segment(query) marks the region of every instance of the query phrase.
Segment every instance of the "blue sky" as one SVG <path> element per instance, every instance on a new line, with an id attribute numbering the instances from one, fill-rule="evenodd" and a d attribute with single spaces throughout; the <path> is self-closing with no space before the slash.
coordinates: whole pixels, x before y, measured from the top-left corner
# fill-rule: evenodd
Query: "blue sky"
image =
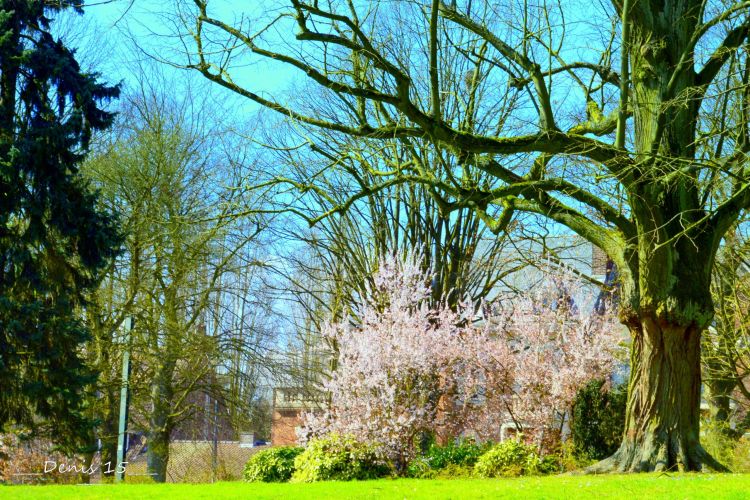
<path id="1" fill-rule="evenodd" d="M 152 56 L 170 58 L 176 62 L 178 54 L 167 51 L 165 47 L 174 46 L 174 40 L 165 37 L 170 29 L 165 23 L 165 10 L 171 7 L 173 1 L 139 0 L 115 0 L 109 3 L 97 4 L 100 0 L 92 0 L 92 6 L 85 9 L 84 15 L 80 16 L 69 11 L 59 14 L 52 24 L 52 29 L 71 46 L 77 49 L 77 58 L 86 71 L 100 72 L 103 80 L 111 84 L 122 82 L 125 94 L 137 84 L 139 67 L 155 68 L 164 73 L 166 80 L 174 83 L 174 87 L 167 90 L 177 93 L 182 92 L 187 81 L 195 88 L 217 95 L 219 104 L 224 112 L 223 119 L 229 118 L 240 128 L 253 125 L 259 106 L 252 102 L 210 83 L 195 71 L 175 68 L 160 63 L 142 52 L 148 53 Z M 285 68 L 277 65 L 273 70 L 255 71 L 251 68 L 242 71 L 244 77 L 254 88 L 270 91 L 285 87 L 296 76 Z M 281 302 L 276 306 L 282 308 L 279 317 L 289 316 L 288 307 Z M 274 249 L 266 249 L 276 264 L 281 261 L 273 256 Z M 249 143 L 250 148 L 262 155 L 260 148 Z M 285 344 L 286 340 L 282 334 L 279 341 Z M 223 2 L 224 8 L 233 2 Z M 219 7 L 222 2 L 211 2 Z M 282 327 L 290 327 L 286 323 Z"/>
<path id="2" fill-rule="evenodd" d="M 197 85 L 205 85 L 203 78 L 194 72 L 157 64 L 153 58 L 161 58 L 174 62 L 183 62 L 168 22 L 173 10 L 174 3 L 170 1 L 148 0 L 114 0 L 108 3 L 92 0 L 84 15 L 80 16 L 70 13 L 61 14 L 52 27 L 68 34 L 71 39 L 71 44 L 79 48 L 78 57 L 85 69 L 101 72 L 104 79 L 110 83 L 123 82 L 125 89 L 134 84 L 139 64 L 158 66 L 168 77 L 180 81 L 189 80 Z M 252 88 L 261 91 L 276 91 L 289 85 L 298 75 L 284 66 L 263 63 L 237 70 L 236 74 Z M 211 11 L 230 20 L 240 13 L 253 15 L 253 11 L 262 8 L 268 9 L 283 3 L 277 0 L 257 2 L 249 1 L 236 2 L 222 0 L 211 2 Z M 238 111 L 247 118 L 257 106 L 245 99 L 239 99 L 228 91 L 213 86 L 211 91 L 231 101 L 229 108 Z"/>

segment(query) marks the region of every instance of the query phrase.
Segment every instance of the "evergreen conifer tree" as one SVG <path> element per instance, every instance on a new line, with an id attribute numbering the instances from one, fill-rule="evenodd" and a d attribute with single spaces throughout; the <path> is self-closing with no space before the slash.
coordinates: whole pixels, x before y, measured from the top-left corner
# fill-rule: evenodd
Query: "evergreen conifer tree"
<path id="1" fill-rule="evenodd" d="M 85 392 L 95 376 L 84 364 L 80 350 L 88 335 L 78 310 L 98 281 L 101 272 L 118 250 L 121 241 L 115 216 L 97 207 L 97 197 L 78 173 L 93 132 L 108 128 L 114 116 L 102 108 L 106 101 L 117 97 L 120 88 L 99 83 L 99 75 L 83 73 L 73 51 L 49 32 L 54 16 L 69 7 L 82 14 L 81 8 L 68 1 L 0 0 L 0 431 L 16 424 L 37 431 L 51 431 L 58 443 L 68 448 L 84 441 L 92 424 L 84 415 Z"/>

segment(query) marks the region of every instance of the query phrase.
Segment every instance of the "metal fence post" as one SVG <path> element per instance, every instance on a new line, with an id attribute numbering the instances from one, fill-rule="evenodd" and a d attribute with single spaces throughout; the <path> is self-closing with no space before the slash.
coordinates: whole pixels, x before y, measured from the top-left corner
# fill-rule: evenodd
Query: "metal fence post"
<path id="1" fill-rule="evenodd" d="M 218 416 L 219 406 L 218 399 L 214 397 L 213 412 L 213 422 L 212 457 L 212 482 L 216 482 L 217 478 L 218 460 Z"/>
<path id="2" fill-rule="evenodd" d="M 122 368 L 122 381 L 120 399 L 120 404 L 118 434 L 117 453 L 115 468 L 115 482 L 121 482 L 124 478 L 124 465 L 126 454 L 126 440 L 128 415 L 129 397 L 130 357 L 131 332 L 133 325 L 133 321 L 132 317 L 127 317 L 124 322 L 125 336 L 125 347 L 123 351 Z"/>

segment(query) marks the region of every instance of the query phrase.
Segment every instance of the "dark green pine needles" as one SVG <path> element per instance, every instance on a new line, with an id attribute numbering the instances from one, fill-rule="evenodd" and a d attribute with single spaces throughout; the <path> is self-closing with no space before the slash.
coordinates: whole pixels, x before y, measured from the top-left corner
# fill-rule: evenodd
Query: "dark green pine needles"
<path id="1" fill-rule="evenodd" d="M 109 127 L 114 116 L 101 108 L 103 103 L 118 96 L 119 88 L 98 83 L 98 74 L 83 74 L 73 52 L 49 33 L 53 16 L 65 8 L 81 9 L 63 1 L 0 0 L 0 431 L 14 425 L 51 432 L 66 449 L 83 443 L 92 425 L 84 415 L 85 392 L 95 376 L 84 364 L 79 352 L 88 335 L 79 309 L 121 244 L 115 216 L 98 208 L 96 195 L 77 173 L 93 132 Z"/>

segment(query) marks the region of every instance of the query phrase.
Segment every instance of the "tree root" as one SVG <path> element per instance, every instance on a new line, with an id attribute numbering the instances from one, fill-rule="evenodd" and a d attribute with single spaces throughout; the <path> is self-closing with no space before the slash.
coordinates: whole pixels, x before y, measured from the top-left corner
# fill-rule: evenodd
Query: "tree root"
<path id="1" fill-rule="evenodd" d="M 650 446 L 644 443 L 637 445 L 632 442 L 624 442 L 618 450 L 611 456 L 586 468 L 583 473 L 591 474 L 620 473 L 657 472 L 667 472 L 671 471 L 690 472 L 703 471 L 704 467 L 716 472 L 730 472 L 728 468 L 715 459 L 699 443 L 687 449 L 676 444 L 673 439 L 671 447 L 664 444 Z"/>

